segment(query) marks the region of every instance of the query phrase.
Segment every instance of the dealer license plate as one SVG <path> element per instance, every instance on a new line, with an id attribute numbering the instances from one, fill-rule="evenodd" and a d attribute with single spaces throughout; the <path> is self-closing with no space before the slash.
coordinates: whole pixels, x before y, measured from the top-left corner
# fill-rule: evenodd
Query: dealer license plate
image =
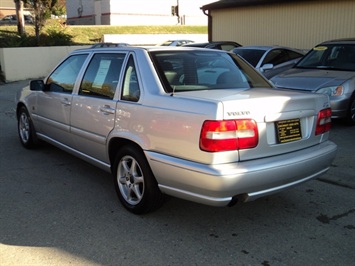
<path id="1" fill-rule="evenodd" d="M 300 123 L 300 119 L 292 119 L 288 120 L 284 120 L 275 122 L 276 129 L 277 141 L 279 143 L 285 143 L 300 140 L 302 139 L 301 128 Z"/>

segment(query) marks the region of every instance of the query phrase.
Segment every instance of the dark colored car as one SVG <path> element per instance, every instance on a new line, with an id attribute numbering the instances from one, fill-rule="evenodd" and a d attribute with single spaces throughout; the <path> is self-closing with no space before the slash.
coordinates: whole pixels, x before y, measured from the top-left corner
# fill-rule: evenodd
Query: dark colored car
<path id="1" fill-rule="evenodd" d="M 242 45 L 238 43 L 231 41 L 217 41 L 215 42 L 197 43 L 192 43 L 184 45 L 182 46 L 187 47 L 194 47 L 205 48 L 222 50 L 229 51 L 237 47 L 241 47 Z"/>
<path id="2" fill-rule="evenodd" d="M 306 55 L 291 69 L 286 71 L 279 75 L 272 78 L 271 80 L 277 87 L 282 88 L 327 94 L 330 98 L 332 113 L 332 118 L 345 118 L 348 125 L 355 125 L 355 38 L 351 39 L 342 39 L 327 41 L 316 46 Z"/>
<path id="3" fill-rule="evenodd" d="M 8 15 L 4 17 L 0 20 L 0 25 L 13 25 L 17 24 L 17 16 L 15 15 Z M 24 20 L 26 24 L 33 24 L 33 20 L 32 16 L 28 15 L 24 15 Z"/>
<path id="4" fill-rule="evenodd" d="M 274 76 L 283 72 L 293 67 L 304 55 L 303 51 L 287 47 L 279 46 L 245 46 L 235 48 L 231 51 L 242 57 L 246 60 L 262 74 L 269 79 Z"/>

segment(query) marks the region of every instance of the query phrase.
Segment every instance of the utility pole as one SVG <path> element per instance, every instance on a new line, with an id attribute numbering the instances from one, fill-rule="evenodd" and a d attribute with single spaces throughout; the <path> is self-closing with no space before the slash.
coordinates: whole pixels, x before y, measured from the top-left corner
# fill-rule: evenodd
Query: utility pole
<path id="1" fill-rule="evenodd" d="M 179 8 L 179 0 L 177 0 L 177 8 L 176 17 L 177 15 L 178 24 L 180 24 Z"/>
<path id="2" fill-rule="evenodd" d="M 179 8 L 179 0 L 177 0 L 177 5 L 175 5 L 171 6 L 171 15 L 173 16 L 177 16 L 178 24 L 180 24 Z"/>

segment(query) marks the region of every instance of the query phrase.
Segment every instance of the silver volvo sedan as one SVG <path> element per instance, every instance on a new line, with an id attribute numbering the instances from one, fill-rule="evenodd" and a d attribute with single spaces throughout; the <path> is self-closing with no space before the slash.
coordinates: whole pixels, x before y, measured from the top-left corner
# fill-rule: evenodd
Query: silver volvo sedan
<path id="1" fill-rule="evenodd" d="M 26 148 L 33 148 L 41 141 L 46 141 L 107 171 L 112 172 L 115 187 L 120 201 L 126 209 L 136 214 L 147 213 L 160 207 L 167 195 L 213 206 L 231 206 L 236 203 L 250 201 L 288 188 L 324 174 L 329 168 L 336 154 L 337 145 L 328 140 L 331 124 L 331 112 L 329 100 L 326 95 L 277 90 L 249 64 L 232 53 L 218 50 L 194 48 L 144 47 L 127 47 L 83 49 L 72 52 L 43 80 L 34 80 L 19 93 L 17 104 L 18 131 L 21 143 Z"/>

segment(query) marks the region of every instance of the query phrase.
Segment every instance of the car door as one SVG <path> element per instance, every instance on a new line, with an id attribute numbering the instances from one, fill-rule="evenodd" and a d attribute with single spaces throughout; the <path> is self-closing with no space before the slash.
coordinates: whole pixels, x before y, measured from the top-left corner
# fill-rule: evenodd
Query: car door
<path id="1" fill-rule="evenodd" d="M 71 121 L 71 132 L 76 145 L 76 149 L 87 156 L 96 160 L 103 161 L 107 163 L 106 144 L 107 137 L 114 126 L 115 122 L 115 113 L 117 101 L 114 99 L 117 87 L 120 80 L 122 66 L 126 57 L 126 53 L 107 53 L 101 52 L 93 55 L 85 72 L 79 88 L 78 94 L 73 96 L 72 102 Z"/>
<path id="2" fill-rule="evenodd" d="M 37 109 L 34 111 L 38 126 L 38 132 L 46 137 L 66 145 L 72 146 L 72 140 L 70 136 L 70 116 L 72 100 L 72 92 L 78 80 L 78 76 L 88 54 L 79 54 L 77 55 L 73 55 L 64 60 L 49 76 L 46 81 L 44 91 L 39 93 L 37 97 Z"/>

